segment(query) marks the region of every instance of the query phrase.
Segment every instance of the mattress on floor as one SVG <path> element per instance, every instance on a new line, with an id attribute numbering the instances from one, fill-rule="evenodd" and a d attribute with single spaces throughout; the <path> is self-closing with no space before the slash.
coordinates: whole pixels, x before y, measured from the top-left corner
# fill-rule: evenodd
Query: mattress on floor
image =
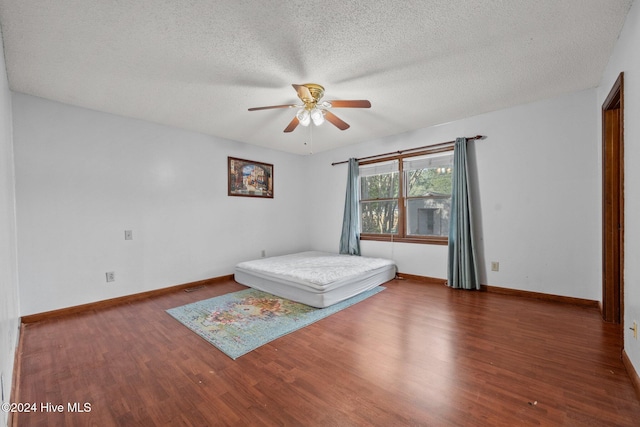
<path id="1" fill-rule="evenodd" d="M 235 279 L 238 283 L 298 302 L 320 308 L 327 307 L 373 288 L 394 278 L 396 273 L 395 262 L 387 259 L 335 254 L 315 251 L 294 254 L 248 261 L 239 263 L 235 269 Z"/>

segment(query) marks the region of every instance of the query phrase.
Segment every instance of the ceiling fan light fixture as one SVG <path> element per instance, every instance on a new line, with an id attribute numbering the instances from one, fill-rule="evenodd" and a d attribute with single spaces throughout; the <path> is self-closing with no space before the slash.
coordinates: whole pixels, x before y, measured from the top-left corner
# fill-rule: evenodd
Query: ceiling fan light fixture
<path id="1" fill-rule="evenodd" d="M 296 116 L 302 126 L 307 126 L 310 124 L 311 118 L 309 111 L 305 108 L 298 110 Z"/>
<path id="2" fill-rule="evenodd" d="M 325 119 L 324 116 L 324 112 L 319 109 L 315 108 L 310 112 L 310 116 L 314 124 L 314 125 L 319 126 L 324 123 Z"/>
<path id="3" fill-rule="evenodd" d="M 296 129 L 299 124 L 307 128 L 312 122 L 316 126 L 320 126 L 327 121 L 342 131 L 350 128 L 349 124 L 345 122 L 329 110 L 333 108 L 371 108 L 371 103 L 367 100 L 344 100 L 320 101 L 324 94 L 324 88 L 320 85 L 312 83 L 291 85 L 296 90 L 298 97 L 303 103 L 303 105 L 292 104 L 276 105 L 261 107 L 249 108 L 249 111 L 253 111 L 286 108 L 298 108 L 295 116 L 284 130 L 285 133 L 289 133 Z"/>

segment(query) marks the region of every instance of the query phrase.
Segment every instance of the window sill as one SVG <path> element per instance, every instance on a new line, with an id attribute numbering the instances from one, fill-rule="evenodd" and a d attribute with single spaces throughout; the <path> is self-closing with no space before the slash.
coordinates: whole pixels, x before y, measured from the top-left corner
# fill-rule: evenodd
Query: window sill
<path id="1" fill-rule="evenodd" d="M 360 240 L 382 241 L 387 242 L 413 243 L 422 244 L 444 245 L 448 245 L 448 237 L 402 237 L 387 235 L 360 235 Z"/>

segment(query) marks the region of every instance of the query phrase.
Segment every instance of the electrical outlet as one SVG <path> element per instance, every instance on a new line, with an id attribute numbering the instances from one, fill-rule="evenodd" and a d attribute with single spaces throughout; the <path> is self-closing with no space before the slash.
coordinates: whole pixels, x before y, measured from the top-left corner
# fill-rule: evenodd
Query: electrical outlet
<path id="1" fill-rule="evenodd" d="M 132 240 L 133 238 L 132 234 L 132 230 L 125 230 L 125 240 Z"/>
<path id="2" fill-rule="evenodd" d="M 499 262 L 495 261 L 492 261 L 491 264 L 491 271 L 498 272 L 499 270 Z"/>
<path id="3" fill-rule="evenodd" d="M 113 272 L 107 272 L 106 275 L 106 281 L 109 282 L 114 282 L 115 280 L 115 273 Z"/>

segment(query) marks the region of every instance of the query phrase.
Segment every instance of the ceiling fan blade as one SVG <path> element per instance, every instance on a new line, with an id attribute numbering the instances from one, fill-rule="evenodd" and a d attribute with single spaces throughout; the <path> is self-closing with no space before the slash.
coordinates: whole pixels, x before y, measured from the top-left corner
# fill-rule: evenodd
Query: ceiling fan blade
<path id="1" fill-rule="evenodd" d="M 292 84 L 293 88 L 295 89 L 299 97 L 304 103 L 313 101 L 313 97 L 310 92 L 309 88 L 303 85 Z"/>
<path id="2" fill-rule="evenodd" d="M 332 100 L 334 101 L 329 101 L 332 107 L 337 108 L 371 108 L 371 103 L 367 100 Z"/>
<path id="3" fill-rule="evenodd" d="M 298 118 L 296 117 L 293 118 L 293 119 L 285 129 L 284 131 L 285 133 L 292 132 L 298 126 L 299 122 Z"/>
<path id="4" fill-rule="evenodd" d="M 259 107 L 249 108 L 248 111 L 254 111 L 270 109 L 286 108 L 290 108 L 299 107 L 298 105 L 292 104 L 288 104 L 286 105 L 279 105 L 271 106 Z"/>
<path id="5" fill-rule="evenodd" d="M 349 128 L 351 126 L 345 122 L 329 111 L 325 110 L 325 119 L 337 127 L 341 130 L 345 130 Z"/>

